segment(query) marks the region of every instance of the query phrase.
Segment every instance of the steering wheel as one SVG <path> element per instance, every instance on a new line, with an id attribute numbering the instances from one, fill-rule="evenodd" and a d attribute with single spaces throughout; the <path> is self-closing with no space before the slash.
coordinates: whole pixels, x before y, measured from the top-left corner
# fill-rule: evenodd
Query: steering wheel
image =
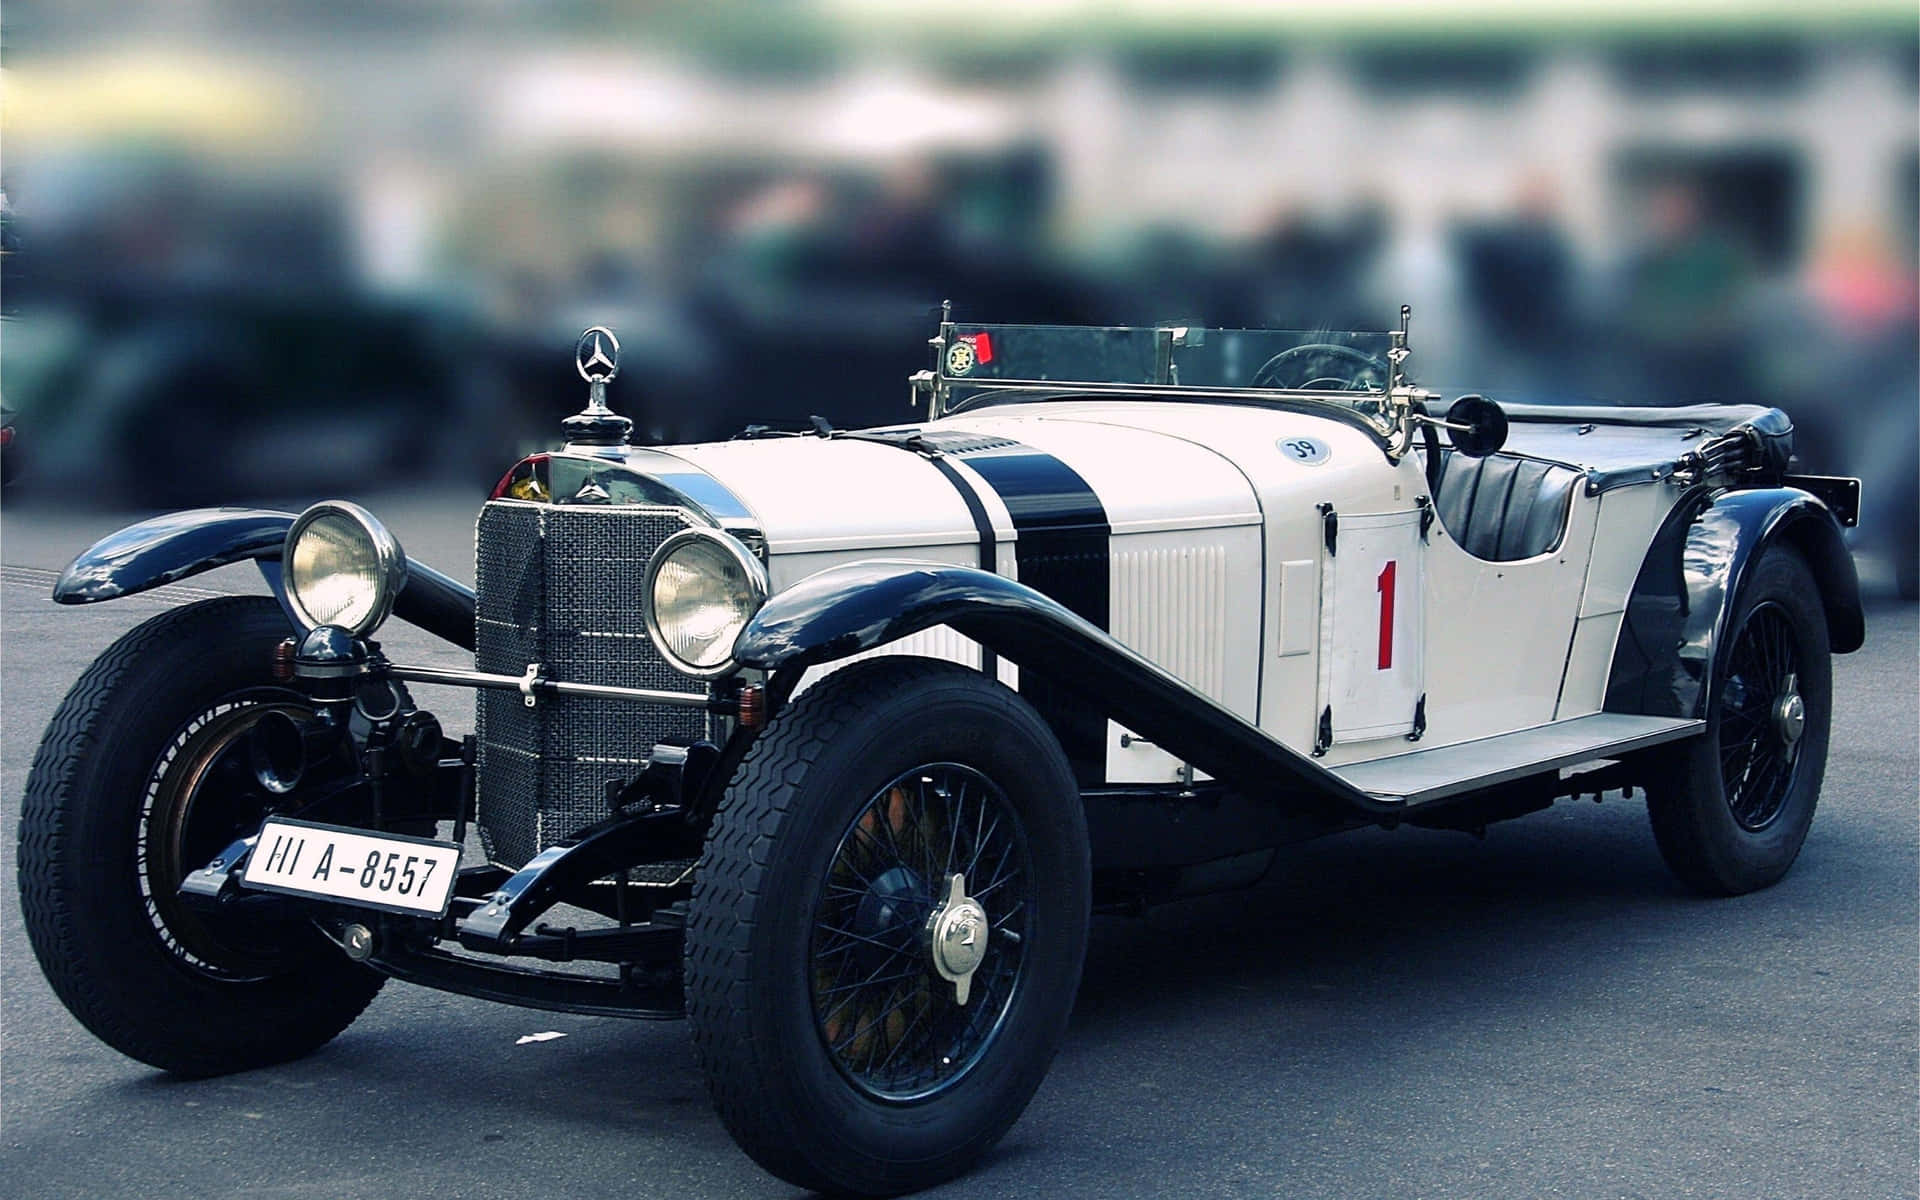
<path id="1" fill-rule="evenodd" d="M 1351 346 L 1329 343 L 1310 343 L 1293 347 L 1273 355 L 1254 373 L 1249 386 L 1256 388 L 1279 388 L 1293 390 L 1344 390 L 1349 391 L 1384 390 L 1388 374 L 1386 366 L 1379 358 Z M 1305 375 L 1304 381 L 1296 383 L 1287 380 Z"/>

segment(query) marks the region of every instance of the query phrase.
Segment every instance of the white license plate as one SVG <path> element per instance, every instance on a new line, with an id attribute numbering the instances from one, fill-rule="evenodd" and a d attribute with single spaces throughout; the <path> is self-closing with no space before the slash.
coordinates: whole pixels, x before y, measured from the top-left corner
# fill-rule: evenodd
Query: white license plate
<path id="1" fill-rule="evenodd" d="M 394 912 L 439 916 L 448 909 L 460 857 L 460 847 L 453 843 L 388 834 L 376 834 L 273 817 L 264 823 L 242 874 L 242 883 L 250 888 L 323 898 Z"/>

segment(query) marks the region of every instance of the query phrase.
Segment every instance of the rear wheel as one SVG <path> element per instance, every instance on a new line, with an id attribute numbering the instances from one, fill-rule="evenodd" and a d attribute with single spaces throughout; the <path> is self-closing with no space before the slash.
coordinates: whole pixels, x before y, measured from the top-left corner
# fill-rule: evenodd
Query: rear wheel
<path id="1" fill-rule="evenodd" d="M 998 1140 L 1030 1101 L 1065 1033 L 1085 950 L 1090 888 L 1085 822 L 1071 769 L 1047 726 L 1017 695 L 973 670 L 898 657 L 850 666 L 811 689 L 778 718 L 745 760 L 714 823 L 693 892 L 687 939 L 688 1005 L 698 1054 L 723 1120 L 745 1150 L 771 1172 L 806 1188 L 875 1195 L 915 1190 L 958 1175 Z"/>
<path id="2" fill-rule="evenodd" d="M 1796 858 L 1813 818 L 1824 771 L 1831 712 L 1831 665 L 1826 625 L 1816 582 L 1804 559 L 1790 547 L 1777 545 L 1764 550 L 1734 608 L 1715 662 L 1705 734 L 1668 754 L 1648 789 L 1649 813 L 1657 843 L 1667 864 L 1684 883 L 1705 894 L 1732 895 L 1767 887 L 1784 876 Z"/>
<path id="3" fill-rule="evenodd" d="M 384 978 L 346 959 L 307 924 L 189 910 L 176 896 L 180 879 L 259 826 L 267 802 L 248 765 L 248 733 L 265 713 L 308 711 L 302 695 L 271 687 L 267 672 L 272 646 L 291 632 L 277 605 L 267 597 L 233 597 L 170 610 L 130 631 L 90 665 L 58 709 L 35 757 L 23 802 L 19 846 L 19 882 L 28 937 L 55 992 L 81 1023 L 113 1048 L 154 1066 L 189 1075 L 220 1074 L 300 1057 L 334 1037 L 363 1010 Z"/>

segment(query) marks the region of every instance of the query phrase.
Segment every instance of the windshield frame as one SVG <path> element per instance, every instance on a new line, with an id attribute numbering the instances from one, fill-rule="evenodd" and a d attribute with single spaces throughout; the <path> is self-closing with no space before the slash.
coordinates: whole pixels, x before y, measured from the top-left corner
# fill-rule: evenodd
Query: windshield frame
<path id="1" fill-rule="evenodd" d="M 1098 386 L 1062 383 L 992 387 L 958 399 L 938 415 L 953 416 L 999 406 L 1109 399 L 1124 402 L 1186 404 L 1217 404 L 1238 405 L 1299 413 L 1338 421 L 1372 437 L 1397 461 L 1398 451 L 1393 449 L 1395 427 L 1391 418 L 1381 418 L 1341 403 L 1329 403 L 1326 392 L 1271 389 L 1214 389 L 1183 386 L 1151 387 Z"/>
<path id="2" fill-rule="evenodd" d="M 1406 392 L 1404 326 L 1401 331 L 1210 329 L 1193 326 L 1086 326 L 952 322 L 950 309 L 944 305 L 939 333 L 929 341 L 934 366 L 911 377 L 915 397 L 927 393 L 929 419 L 997 404 L 1104 397 L 1150 401 L 1211 401 L 1273 406 L 1338 416 L 1390 443 L 1401 426 L 1399 394 Z M 1262 355 L 1262 371 L 1280 356 L 1265 357 L 1262 340 L 1284 352 L 1330 346 L 1367 358 L 1383 378 L 1380 386 L 1344 387 L 1331 375 L 1332 387 L 1283 387 L 1178 383 L 1179 351 L 1204 347 L 1209 342 L 1247 341 Z M 1131 350 L 1140 351 L 1143 337 L 1151 337 L 1153 353 L 1152 379 L 1013 378 L 975 375 L 976 343 L 990 339 L 1048 334 L 1059 334 L 1063 347 L 1074 334 L 1086 335 L 1090 349 L 1098 336 L 1132 342 Z M 1378 338 L 1381 353 L 1369 353 L 1359 342 Z"/>

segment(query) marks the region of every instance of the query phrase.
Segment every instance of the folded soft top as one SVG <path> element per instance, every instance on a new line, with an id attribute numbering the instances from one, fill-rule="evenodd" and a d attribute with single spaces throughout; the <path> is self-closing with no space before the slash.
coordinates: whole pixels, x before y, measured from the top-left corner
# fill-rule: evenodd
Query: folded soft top
<path id="1" fill-rule="evenodd" d="M 1740 428 L 1751 428 L 1766 444 L 1766 458 L 1782 471 L 1791 455 L 1793 425 L 1781 410 L 1754 405 L 1705 404 L 1662 408 L 1501 404 L 1512 425 L 1505 450 L 1584 469 L 1592 492 L 1662 478 L 1671 473 L 1681 456 Z"/>

